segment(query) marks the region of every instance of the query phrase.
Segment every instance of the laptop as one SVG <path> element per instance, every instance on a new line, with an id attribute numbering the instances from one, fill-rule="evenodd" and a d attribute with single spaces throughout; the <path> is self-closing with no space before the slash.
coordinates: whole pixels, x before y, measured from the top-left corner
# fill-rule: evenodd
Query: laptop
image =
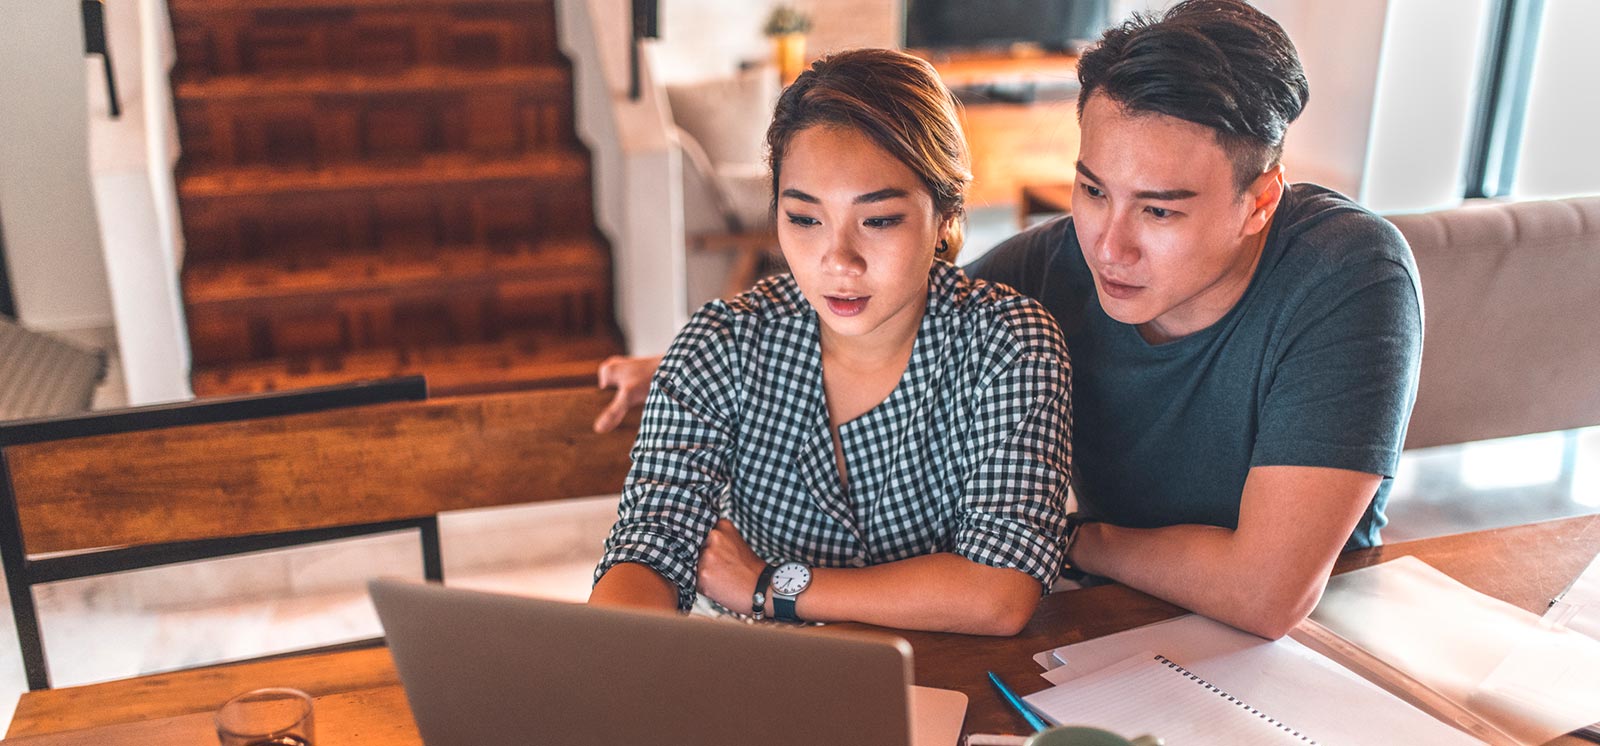
<path id="1" fill-rule="evenodd" d="M 643 746 L 650 744 L 709 746 L 814 746 L 824 744 L 903 746 L 957 746 L 968 700 L 959 692 L 913 686 L 910 644 L 897 637 L 816 629 L 792 629 L 662 613 L 609 609 L 380 578 L 368 585 L 423 742 L 429 746 L 524 746 L 535 743 L 568 746 Z"/>

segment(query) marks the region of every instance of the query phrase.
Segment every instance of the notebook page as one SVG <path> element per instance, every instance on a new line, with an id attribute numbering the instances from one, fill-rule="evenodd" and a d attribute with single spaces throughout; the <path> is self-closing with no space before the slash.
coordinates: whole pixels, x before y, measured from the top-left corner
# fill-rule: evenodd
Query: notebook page
<path id="1" fill-rule="evenodd" d="M 1407 556 L 1333 577 L 1312 617 L 1339 637 L 1433 692 L 1461 706 L 1524 744 L 1541 744 L 1570 731 L 1600 721 L 1600 642 L 1568 629 L 1553 628 L 1529 612 L 1473 590 L 1414 557 Z"/>
<path id="2" fill-rule="evenodd" d="M 1065 724 L 1081 724 L 1105 729 L 1129 738 L 1152 734 L 1170 744 L 1228 744 L 1232 746 L 1304 746 L 1318 742 L 1209 684 L 1156 654 L 1145 652 L 1104 669 L 1025 697 L 1026 701 Z"/>
<path id="3" fill-rule="evenodd" d="M 1197 615 L 1189 615 L 1046 651 L 1061 664 L 1043 675 L 1053 683 L 1063 683 L 1117 663 L 1142 650 L 1157 650 L 1199 676 L 1259 708 L 1316 736 L 1325 744 L 1427 744 L 1431 746 L 1474 746 L 1482 742 L 1428 715 L 1292 638 L 1268 641 Z"/>

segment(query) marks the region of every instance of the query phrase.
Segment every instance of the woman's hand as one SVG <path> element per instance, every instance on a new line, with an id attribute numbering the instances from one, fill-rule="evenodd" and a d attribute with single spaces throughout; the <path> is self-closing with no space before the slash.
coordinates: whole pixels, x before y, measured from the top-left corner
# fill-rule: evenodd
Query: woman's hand
<path id="1" fill-rule="evenodd" d="M 728 609 L 741 613 L 748 613 L 757 580 L 766 563 L 752 551 L 732 523 L 722 518 L 709 533 L 702 551 L 697 574 L 697 590 Z"/>
<path id="2" fill-rule="evenodd" d="M 614 430 L 622 421 L 630 409 L 642 405 L 647 396 L 651 379 L 662 360 L 661 356 L 647 357 L 634 357 L 612 356 L 603 361 L 598 370 L 598 384 L 600 388 L 614 388 L 618 391 L 610 404 L 600 413 L 593 425 L 595 433 L 605 433 Z"/>

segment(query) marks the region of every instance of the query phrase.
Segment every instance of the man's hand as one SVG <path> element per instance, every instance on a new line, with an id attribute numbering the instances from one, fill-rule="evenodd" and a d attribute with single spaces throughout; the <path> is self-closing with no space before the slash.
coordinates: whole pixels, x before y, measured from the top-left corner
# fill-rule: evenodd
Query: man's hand
<path id="1" fill-rule="evenodd" d="M 701 554 L 697 575 L 697 590 L 734 612 L 746 613 L 750 606 L 756 582 L 766 563 L 752 551 L 732 523 L 722 518 L 709 533 Z"/>
<path id="2" fill-rule="evenodd" d="M 595 433 L 605 433 L 614 430 L 622 421 L 630 409 L 642 405 L 646 398 L 652 376 L 662 360 L 661 356 L 649 357 L 634 357 L 612 356 L 603 361 L 598 370 L 598 384 L 600 388 L 614 388 L 618 391 L 610 403 L 599 415 L 593 425 Z"/>

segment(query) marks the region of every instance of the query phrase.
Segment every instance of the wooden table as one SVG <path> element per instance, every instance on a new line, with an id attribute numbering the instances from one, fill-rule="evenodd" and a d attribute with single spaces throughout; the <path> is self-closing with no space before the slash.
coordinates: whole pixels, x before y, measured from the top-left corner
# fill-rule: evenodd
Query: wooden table
<path id="1" fill-rule="evenodd" d="M 289 658 L 146 677 L 105 684 L 24 694 L 8 734 L 16 744 L 117 746 L 121 744 L 214 744 L 211 711 L 235 692 L 258 686 L 293 686 L 315 694 L 319 746 L 420 743 L 388 652 L 378 648 Z M 1027 628 L 1014 638 L 999 639 L 935 633 L 902 633 L 915 647 L 917 684 L 961 690 L 969 696 L 968 732 L 1023 732 L 1026 726 L 998 700 L 983 678 L 983 670 L 994 669 L 1025 694 L 1046 687 L 1031 656 L 1047 648 L 1089 639 L 1179 615 L 1183 610 L 1117 584 L 1047 596 Z M 1551 597 L 1565 588 L 1600 550 L 1600 514 L 1515 527 L 1409 542 L 1345 554 L 1335 569 L 1342 572 L 1413 554 L 1470 587 L 1535 613 L 1543 613 Z M 1564 737 L 1553 744 L 1581 744 L 1577 739 Z"/>
<path id="2" fill-rule="evenodd" d="M 1030 220 L 1034 215 L 1047 214 L 1070 213 L 1075 182 L 1025 184 L 1021 190 L 1021 198 L 1018 211 L 1019 229 L 1026 229 L 1029 225 Z"/>

